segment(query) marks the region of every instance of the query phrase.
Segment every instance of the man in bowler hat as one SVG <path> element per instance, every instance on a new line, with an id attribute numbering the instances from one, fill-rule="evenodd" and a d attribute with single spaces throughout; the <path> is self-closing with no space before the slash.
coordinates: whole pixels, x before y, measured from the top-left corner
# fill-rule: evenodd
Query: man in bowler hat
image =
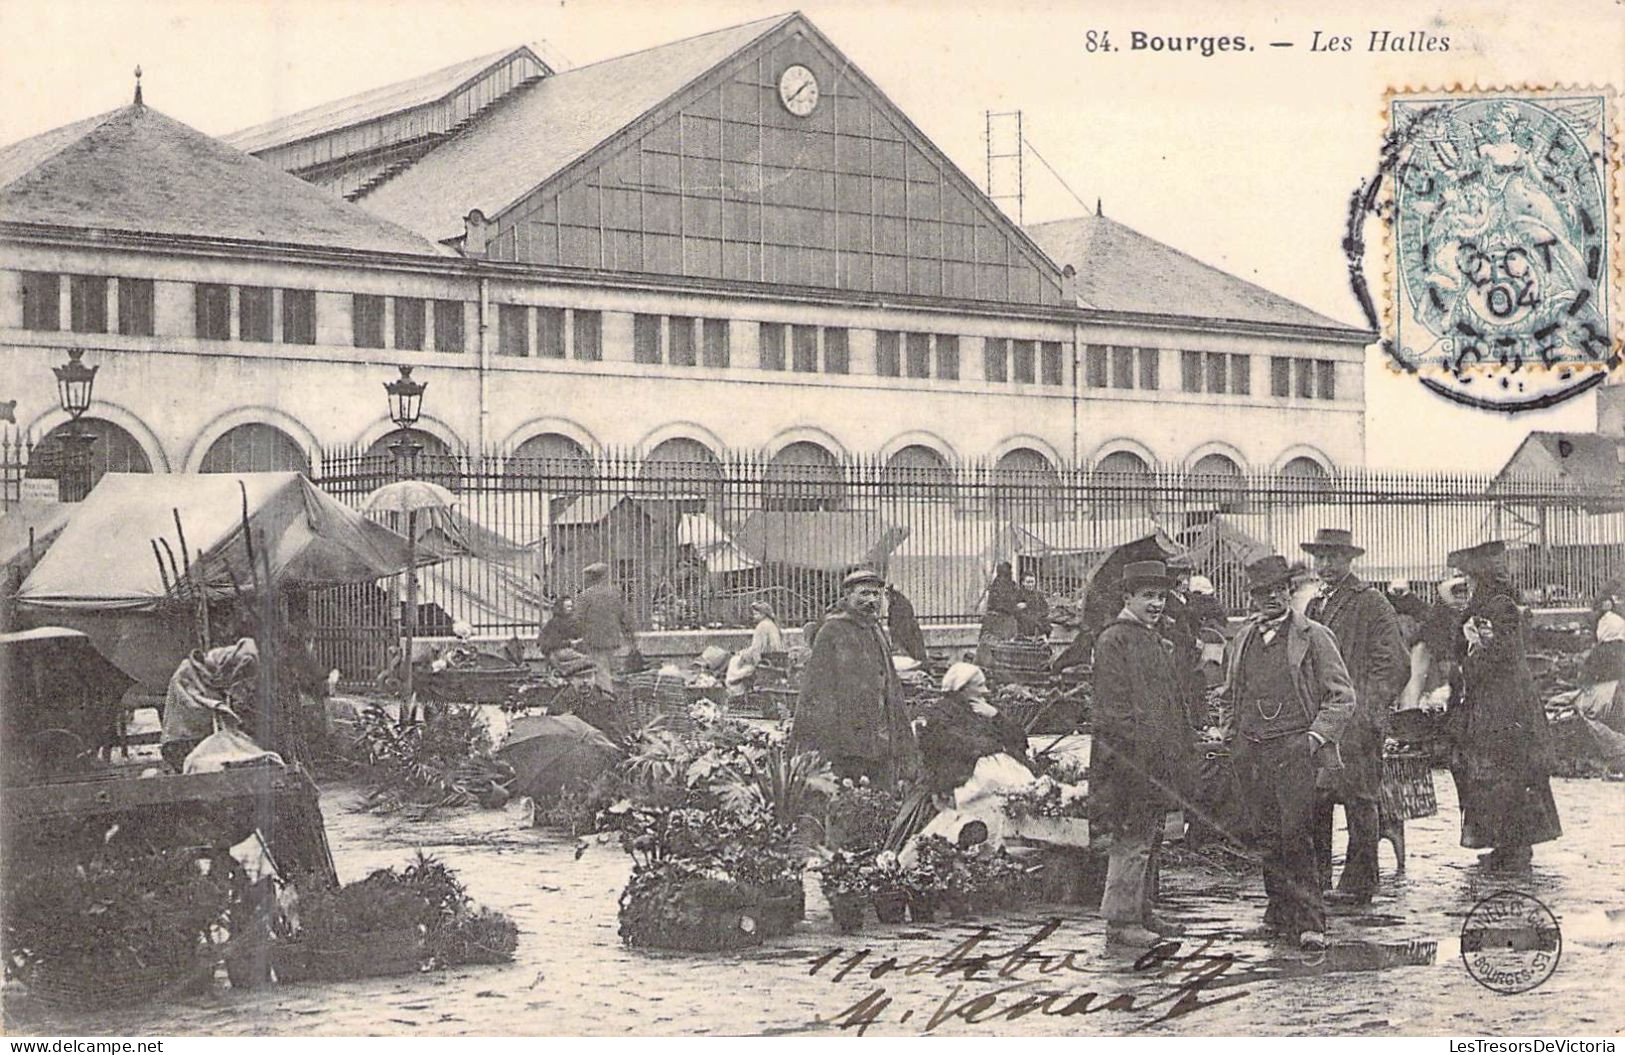
<path id="1" fill-rule="evenodd" d="M 1383 771 L 1383 749 L 1387 716 L 1410 677 L 1410 662 L 1394 609 L 1382 591 L 1352 572 L 1352 562 L 1365 552 L 1345 529 L 1324 528 L 1301 547 L 1310 555 L 1324 587 L 1310 602 L 1306 614 L 1332 631 L 1355 691 L 1355 711 L 1338 745 L 1344 766 L 1318 789 L 1315 819 L 1316 857 L 1322 887 L 1330 887 L 1334 804 L 1343 803 L 1348 831 L 1348 845 L 1342 874 L 1329 899 L 1351 904 L 1369 904 L 1378 887 L 1379 796 Z"/>
<path id="2" fill-rule="evenodd" d="M 1231 644 L 1225 690 L 1233 762 L 1243 798 L 1252 813 L 1254 834 L 1260 845 L 1268 903 L 1262 926 L 1249 933 L 1249 937 L 1290 937 L 1307 949 L 1327 947 L 1324 903 L 1315 857 L 1313 821 L 1317 772 L 1339 768 L 1337 744 L 1354 709 L 1355 694 L 1331 631 L 1292 610 L 1289 582 L 1293 573 L 1284 558 L 1274 554 L 1248 566 L 1249 589 L 1257 614 L 1239 630 Z"/>

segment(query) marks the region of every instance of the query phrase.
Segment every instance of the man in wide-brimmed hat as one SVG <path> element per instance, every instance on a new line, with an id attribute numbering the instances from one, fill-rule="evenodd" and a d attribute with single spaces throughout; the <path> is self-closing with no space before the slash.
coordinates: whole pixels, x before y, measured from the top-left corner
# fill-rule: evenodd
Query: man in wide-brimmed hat
<path id="1" fill-rule="evenodd" d="M 1231 644 L 1224 695 L 1228 706 L 1233 761 L 1242 794 L 1252 812 L 1254 835 L 1260 845 L 1268 903 L 1263 925 L 1249 934 L 1254 937 L 1290 936 L 1307 948 L 1326 948 L 1325 911 L 1315 857 L 1314 814 L 1317 771 L 1338 768 L 1337 744 L 1354 709 L 1355 693 L 1331 632 L 1290 608 L 1291 569 L 1283 557 L 1272 555 L 1247 566 L 1249 588 L 1257 614 L 1241 628 Z"/>
<path id="2" fill-rule="evenodd" d="M 891 660 L 891 647 L 880 624 L 886 583 L 873 569 L 860 568 L 844 577 L 839 608 L 820 624 L 805 670 L 794 720 L 793 738 L 797 750 L 817 750 L 831 763 L 839 777 L 867 777 L 884 786 L 915 775 L 918 758 L 914 737 L 903 703 L 903 691 Z"/>
<path id="3" fill-rule="evenodd" d="M 1155 863 L 1166 813 L 1177 808 L 1189 784 L 1192 759 L 1181 672 L 1174 659 L 1174 645 L 1163 635 L 1166 597 L 1173 582 L 1163 561 L 1130 562 L 1122 573 L 1123 610 L 1099 635 L 1094 645 L 1093 706 L 1090 787 L 1093 822 L 1097 829 L 1111 833 L 1106 882 L 1101 904 L 1108 943 L 1146 949 L 1184 929 L 1157 916 L 1153 909 Z"/>
<path id="4" fill-rule="evenodd" d="M 1311 555 L 1322 591 L 1310 601 L 1306 614 L 1332 631 L 1356 692 L 1356 709 L 1338 745 L 1344 766 L 1319 789 L 1315 820 L 1317 865 L 1323 886 L 1330 886 L 1332 867 L 1332 840 L 1335 803 L 1343 803 L 1348 831 L 1348 844 L 1343 871 L 1330 899 L 1353 904 L 1369 903 L 1378 887 L 1379 796 L 1382 779 L 1382 756 L 1387 717 L 1410 678 L 1410 662 L 1396 612 L 1381 590 L 1363 580 L 1351 570 L 1353 561 L 1365 552 L 1345 529 L 1323 528 L 1301 548 Z"/>
<path id="5" fill-rule="evenodd" d="M 616 584 L 610 578 L 608 565 L 594 562 L 582 569 L 584 587 L 574 600 L 574 619 L 582 650 L 595 667 L 594 684 L 604 693 L 614 695 L 614 674 L 620 672 L 635 642 L 635 624 L 625 600 Z"/>

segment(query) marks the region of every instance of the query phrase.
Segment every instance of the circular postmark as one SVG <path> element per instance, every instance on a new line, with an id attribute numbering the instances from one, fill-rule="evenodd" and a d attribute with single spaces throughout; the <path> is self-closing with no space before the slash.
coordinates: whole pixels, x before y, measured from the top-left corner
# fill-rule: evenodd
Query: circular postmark
<path id="1" fill-rule="evenodd" d="M 1529 991 L 1544 983 L 1556 969 L 1562 950 L 1561 930 L 1553 913 L 1534 896 L 1514 890 L 1502 890 L 1480 900 L 1467 915 L 1461 930 L 1461 954 L 1468 973 L 1484 987 L 1498 993 L 1513 994 Z"/>

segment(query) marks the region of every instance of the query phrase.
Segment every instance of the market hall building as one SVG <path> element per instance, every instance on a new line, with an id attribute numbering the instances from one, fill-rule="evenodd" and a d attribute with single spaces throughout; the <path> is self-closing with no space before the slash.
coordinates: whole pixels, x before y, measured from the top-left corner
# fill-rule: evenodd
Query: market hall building
<path id="1" fill-rule="evenodd" d="M 88 425 L 98 468 L 157 472 L 312 468 L 324 449 L 384 447 L 392 430 L 381 386 L 405 364 L 430 385 L 418 429 L 431 451 L 586 458 L 613 448 L 652 458 L 702 459 L 741 448 L 799 466 L 870 454 L 917 470 L 968 459 L 1031 472 L 1065 464 L 1128 472 L 1153 467 L 1323 475 L 1363 465 L 1365 331 L 1334 322 L 1098 215 L 1018 228 L 803 16 L 792 13 L 561 72 L 519 47 L 214 140 L 137 102 L 0 149 L 0 371 L 22 435 L 37 443 L 65 423 L 51 370 L 73 349 L 100 370 Z"/>

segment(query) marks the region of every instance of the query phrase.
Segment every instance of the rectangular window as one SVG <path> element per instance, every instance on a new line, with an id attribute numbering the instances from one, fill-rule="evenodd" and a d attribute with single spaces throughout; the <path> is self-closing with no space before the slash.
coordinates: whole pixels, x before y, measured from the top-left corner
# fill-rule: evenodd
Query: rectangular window
<path id="1" fill-rule="evenodd" d="M 1251 360 L 1249 355 L 1230 355 L 1231 392 L 1240 395 L 1251 395 Z"/>
<path id="2" fill-rule="evenodd" d="M 984 338 L 984 379 L 990 382 L 1006 382 L 1008 378 L 1008 342 L 1005 338 Z"/>
<path id="3" fill-rule="evenodd" d="M 850 370 L 849 330 L 839 327 L 830 327 L 823 330 L 824 352 L 824 372 L 832 374 L 847 374 Z"/>
<path id="4" fill-rule="evenodd" d="M 936 349 L 936 378 L 944 380 L 959 380 L 959 339 L 957 335 L 946 335 L 938 334 L 935 339 Z"/>
<path id="5" fill-rule="evenodd" d="M 108 279 L 101 276 L 70 275 L 69 279 L 70 289 L 70 326 L 73 332 L 86 333 L 105 333 L 107 329 L 107 299 Z"/>
<path id="6" fill-rule="evenodd" d="M 22 276 L 23 325 L 26 330 L 60 330 L 60 306 L 59 275 L 55 273 L 24 272 Z"/>
<path id="7" fill-rule="evenodd" d="M 1109 365 L 1110 349 L 1103 346 L 1088 346 L 1086 350 L 1086 386 L 1092 388 L 1106 388 L 1109 383 Z"/>
<path id="8" fill-rule="evenodd" d="M 662 362 L 661 345 L 661 317 L 653 315 L 638 314 L 634 315 L 634 361 L 643 364 L 658 364 Z"/>
<path id="9" fill-rule="evenodd" d="M 1141 348 L 1139 352 L 1139 387 L 1144 390 L 1158 390 L 1160 386 L 1160 350 L 1155 348 Z"/>
<path id="10" fill-rule="evenodd" d="M 930 374 L 930 335 L 922 333 L 908 333 L 906 342 L 907 352 L 907 376 L 911 378 L 927 378 Z"/>
<path id="11" fill-rule="evenodd" d="M 1294 359 L 1294 366 L 1296 395 L 1300 398 L 1314 398 L 1315 362 L 1308 359 Z"/>
<path id="12" fill-rule="evenodd" d="M 353 298 L 352 321 L 352 334 L 354 347 L 363 347 L 380 348 L 384 347 L 384 322 L 385 300 L 384 296 L 355 294 Z"/>
<path id="13" fill-rule="evenodd" d="M 530 315 L 528 305 L 500 304 L 498 308 L 498 355 L 509 357 L 528 357 L 530 353 Z"/>
<path id="14" fill-rule="evenodd" d="M 134 336 L 152 336 L 154 332 L 154 283 L 151 279 L 119 278 L 119 285 L 119 333 Z"/>
<path id="15" fill-rule="evenodd" d="M 1317 394 L 1318 398 L 1325 400 L 1336 400 L 1335 366 L 1335 361 L 1318 360 L 1316 365 L 1318 377 Z"/>
<path id="16" fill-rule="evenodd" d="M 602 357 L 602 316 L 599 311 L 576 309 L 572 311 L 573 343 L 573 355 L 576 360 L 587 361 L 599 361 Z"/>
<path id="17" fill-rule="evenodd" d="M 1133 389 L 1135 380 L 1135 364 L 1134 359 L 1135 349 L 1127 347 L 1113 347 L 1112 353 L 1111 386 L 1117 389 Z"/>
<path id="18" fill-rule="evenodd" d="M 273 339 L 272 317 L 273 305 L 272 290 L 264 287 L 238 287 L 238 337 L 244 341 L 269 342 Z"/>
<path id="19" fill-rule="evenodd" d="M 880 376 L 897 377 L 901 376 L 901 335 L 896 331 L 879 331 L 877 335 L 876 358 L 876 373 Z"/>
<path id="20" fill-rule="evenodd" d="M 1206 380 L 1206 391 L 1210 394 L 1223 394 L 1227 392 L 1228 358 L 1224 353 L 1209 353 L 1205 354 Z"/>
<path id="21" fill-rule="evenodd" d="M 706 367 L 717 368 L 727 368 L 731 361 L 730 338 L 730 326 L 728 320 L 718 319 L 704 319 L 703 324 L 703 362 Z"/>
<path id="22" fill-rule="evenodd" d="M 1271 373 L 1271 396 L 1285 398 L 1291 395 L 1291 358 L 1272 356 L 1270 361 Z"/>
<path id="23" fill-rule="evenodd" d="M 230 338 L 230 297 L 228 286 L 213 284 L 198 284 L 195 288 L 195 335 L 202 339 L 226 340 Z"/>
<path id="24" fill-rule="evenodd" d="M 1043 342 L 1041 346 L 1041 382 L 1049 386 L 1061 386 L 1064 382 L 1063 347 L 1060 342 Z"/>
<path id="25" fill-rule="evenodd" d="M 1181 371 L 1182 391 L 1190 393 L 1198 393 L 1202 391 L 1202 353 L 1195 351 L 1181 351 Z"/>
<path id="26" fill-rule="evenodd" d="M 314 291 L 301 289 L 283 289 L 282 294 L 282 340 L 287 344 L 314 345 L 316 328 Z"/>
<path id="27" fill-rule="evenodd" d="M 793 369 L 797 372 L 818 372 L 818 330 L 815 326 L 797 325 L 792 328 L 793 352 Z"/>
<path id="28" fill-rule="evenodd" d="M 697 355 L 694 317 L 672 316 L 668 320 L 669 339 L 668 348 L 668 361 L 670 365 L 691 367 L 697 364 Z"/>
<path id="29" fill-rule="evenodd" d="M 434 300 L 434 349 L 438 352 L 461 353 L 464 349 L 464 305 L 462 301 Z"/>
<path id="30" fill-rule="evenodd" d="M 407 298 L 397 297 L 393 299 L 394 323 L 393 341 L 395 349 L 422 351 L 425 346 L 426 315 L 424 299 L 417 298 Z"/>
<path id="31" fill-rule="evenodd" d="M 1036 351 L 1035 342 L 1030 340 L 1013 340 L 1011 344 L 1012 350 L 1012 380 L 1019 384 L 1032 384 L 1036 378 Z"/>
<path id="32" fill-rule="evenodd" d="M 786 351 L 786 327 L 783 323 L 759 323 L 759 337 L 760 367 L 764 370 L 783 371 L 785 367 Z"/>
<path id="33" fill-rule="evenodd" d="M 538 307 L 538 358 L 564 359 L 566 352 L 566 317 L 565 309 L 558 307 Z"/>

